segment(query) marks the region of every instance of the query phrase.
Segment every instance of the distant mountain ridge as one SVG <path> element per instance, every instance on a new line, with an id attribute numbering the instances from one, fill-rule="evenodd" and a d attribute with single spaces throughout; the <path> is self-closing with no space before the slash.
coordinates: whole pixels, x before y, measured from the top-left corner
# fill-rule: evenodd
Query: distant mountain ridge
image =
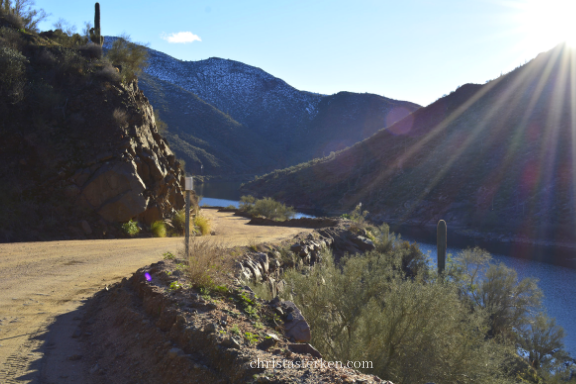
<path id="1" fill-rule="evenodd" d="M 357 94 L 346 92 L 328 96 L 299 90 L 259 68 L 231 60 L 217 58 L 195 61 L 182 61 L 161 52 L 148 48 L 149 66 L 140 78 L 140 85 L 154 107 L 161 111 L 161 118 L 168 123 L 169 131 L 166 135 L 171 142 L 177 155 L 186 161 L 186 168 L 189 172 L 196 173 L 228 175 L 242 173 L 260 174 L 308 160 L 352 144 L 369 136 L 377 130 L 418 109 L 419 105 L 369 94 Z M 110 46 L 115 38 L 105 37 L 105 48 Z M 206 108 L 206 104 L 212 106 L 213 110 Z M 338 108 L 330 107 L 337 102 Z"/>

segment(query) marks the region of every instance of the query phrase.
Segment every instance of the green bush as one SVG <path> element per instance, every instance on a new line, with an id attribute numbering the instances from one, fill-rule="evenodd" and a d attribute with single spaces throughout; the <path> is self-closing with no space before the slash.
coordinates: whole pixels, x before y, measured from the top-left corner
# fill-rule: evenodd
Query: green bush
<path id="1" fill-rule="evenodd" d="M 148 55 L 145 47 L 132 42 L 130 40 L 128 36 L 122 36 L 113 42 L 112 47 L 107 51 L 106 58 L 115 66 L 121 68 L 120 72 L 121 78 L 123 83 L 128 84 L 135 80 L 140 73 L 148 66 Z"/>
<path id="2" fill-rule="evenodd" d="M 167 232 L 166 225 L 164 222 L 159 220 L 151 224 L 151 228 L 152 234 L 156 237 L 166 237 Z"/>
<path id="3" fill-rule="evenodd" d="M 489 325 L 488 336 L 511 341 L 516 339 L 515 333 L 529 322 L 540 311 L 542 293 L 537 285 L 537 281 L 533 278 L 526 278 L 519 281 L 515 270 L 507 267 L 503 264 L 496 265 L 491 263 L 491 257 L 489 253 L 478 248 L 464 250 L 450 263 L 447 271 L 453 282 L 459 286 L 461 291 L 466 293 L 462 298 L 471 306 L 477 307 L 485 312 L 489 319 Z"/>
<path id="4" fill-rule="evenodd" d="M 439 279 L 436 270 L 430 267 L 417 245 L 400 241 L 384 226 L 374 233 L 377 250 L 352 257 L 344 257 L 337 266 L 327 250 L 324 254 L 322 263 L 301 270 L 290 269 L 282 276 L 289 286 L 283 295 L 297 304 L 310 324 L 312 332 L 312 344 L 329 360 L 372 361 L 374 369 L 363 369 L 367 373 L 372 373 L 397 383 L 512 383 L 521 382 L 542 383 L 538 373 L 517 354 L 517 347 L 523 348 L 542 362 L 549 361 L 556 351 L 562 351 L 561 332 L 552 321 L 536 318 L 531 310 L 539 305 L 540 293 L 534 281 L 527 279 L 518 281 L 515 272 L 502 266 L 489 265 L 489 254 L 477 249 L 465 251 L 449 263 L 446 278 Z M 531 340 L 537 340 L 535 335 L 548 335 L 547 349 L 538 349 Z M 539 371 L 542 377 L 550 374 L 549 369 Z M 559 352 L 555 361 L 562 362 L 563 354 Z M 478 263 L 485 269 L 475 269 L 473 263 Z M 508 332 L 516 336 L 513 343 Z"/>
<path id="5" fill-rule="evenodd" d="M 122 224 L 121 226 L 124 233 L 131 237 L 135 236 L 140 232 L 140 228 L 137 222 L 131 219 L 127 222 Z"/>
<path id="6" fill-rule="evenodd" d="M 242 196 L 240 200 L 239 210 L 255 216 L 261 216 L 265 218 L 276 220 L 287 220 L 293 218 L 295 214 L 295 212 L 292 207 L 288 207 L 281 203 L 277 202 L 271 198 L 256 199 L 252 196 Z"/>
<path id="7" fill-rule="evenodd" d="M 24 98 L 24 94 L 26 78 L 25 76 L 27 60 L 21 53 L 11 48 L 5 47 L 0 47 L 0 97 L 6 98 L 13 103 L 17 103 Z"/>

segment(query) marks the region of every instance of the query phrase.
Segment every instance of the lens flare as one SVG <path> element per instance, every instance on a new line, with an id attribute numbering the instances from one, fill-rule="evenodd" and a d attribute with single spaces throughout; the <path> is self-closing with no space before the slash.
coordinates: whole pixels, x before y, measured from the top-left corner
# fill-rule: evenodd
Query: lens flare
<path id="1" fill-rule="evenodd" d="M 151 281 L 151 276 L 147 271 L 144 275 L 147 281 Z"/>

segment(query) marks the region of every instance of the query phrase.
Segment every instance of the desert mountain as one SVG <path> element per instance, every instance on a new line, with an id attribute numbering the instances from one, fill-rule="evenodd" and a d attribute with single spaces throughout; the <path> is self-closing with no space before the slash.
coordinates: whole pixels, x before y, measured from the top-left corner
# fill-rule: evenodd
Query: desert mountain
<path id="1" fill-rule="evenodd" d="M 98 238 L 121 235 L 120 224 L 134 218 L 145 224 L 171 217 L 184 203 L 180 181 L 184 173 L 166 142 L 158 132 L 151 105 L 135 82 L 121 82 L 118 70 L 107 61 L 101 60 L 101 47 L 94 45 L 83 45 L 64 33 L 51 31 L 37 34 L 16 26 L 0 15 L 0 190 L 0 241 L 39 240 L 77 238 Z"/>
<path id="2" fill-rule="evenodd" d="M 456 91 L 347 149 L 330 156 L 269 174 L 248 184 L 244 191 L 274 197 L 303 209 L 313 209 L 336 213 L 349 211 L 361 202 L 375 220 L 432 226 L 440 219 L 445 219 L 452 228 L 496 234 L 502 239 L 535 239 L 573 242 L 576 238 L 574 230 L 576 204 L 574 182 L 574 133 L 576 129 L 576 52 L 561 45 L 507 74 L 484 85 L 465 84 Z"/>
<path id="3" fill-rule="evenodd" d="M 330 96 L 301 91 L 260 69 L 237 61 L 215 58 L 197 61 L 183 61 L 149 48 L 149 65 L 139 84 L 155 108 L 161 112 L 161 118 L 168 123 L 167 136 L 176 154 L 185 161 L 187 170 L 198 175 L 202 165 L 205 174 L 237 174 L 242 173 L 261 174 L 275 169 L 292 165 L 350 145 L 369 136 L 387 124 L 392 123 L 419 108 L 417 104 L 394 100 L 371 94 L 358 94 L 343 92 Z M 108 45 L 113 41 L 114 37 L 105 39 Z"/>

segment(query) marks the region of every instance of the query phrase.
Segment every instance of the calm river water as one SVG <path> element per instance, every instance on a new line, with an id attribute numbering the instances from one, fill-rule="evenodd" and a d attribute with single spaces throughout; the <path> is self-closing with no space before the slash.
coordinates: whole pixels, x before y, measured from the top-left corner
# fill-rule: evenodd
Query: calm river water
<path id="1" fill-rule="evenodd" d="M 519 278 L 534 277 L 539 280 L 539 286 L 545 295 L 543 302 L 550 317 L 556 318 L 556 322 L 564 328 L 566 335 L 564 342 L 567 350 L 572 356 L 576 358 L 576 270 L 568 268 L 540 262 L 520 259 L 498 254 L 492 254 L 493 260 L 498 263 L 502 262 L 507 266 L 513 268 L 517 271 Z M 241 183 L 235 182 L 209 182 L 196 186 L 196 192 L 203 197 L 200 203 L 216 206 L 238 205 L 240 197 L 239 187 Z M 423 253 L 428 253 L 436 261 L 436 245 L 424 242 L 418 239 L 403 236 L 403 239 L 418 242 Z M 455 255 L 464 248 L 449 248 L 447 252 Z M 299 213 L 298 217 L 306 216 Z"/>

